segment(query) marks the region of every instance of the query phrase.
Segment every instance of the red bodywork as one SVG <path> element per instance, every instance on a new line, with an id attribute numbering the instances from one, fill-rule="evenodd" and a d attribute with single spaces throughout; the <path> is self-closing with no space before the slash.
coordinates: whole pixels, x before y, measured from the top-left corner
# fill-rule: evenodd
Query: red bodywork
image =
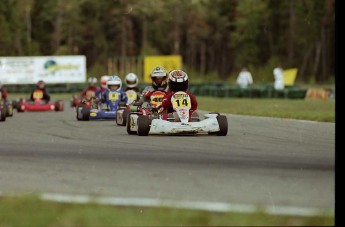
<path id="1" fill-rule="evenodd" d="M 50 102 L 46 103 L 43 99 L 42 101 L 43 96 L 42 92 L 35 92 L 33 95 L 33 96 L 35 100 L 33 101 L 25 99 L 20 99 L 19 103 L 17 107 L 18 112 L 31 111 L 63 111 L 64 109 L 64 102 L 59 100 L 54 102 Z"/>

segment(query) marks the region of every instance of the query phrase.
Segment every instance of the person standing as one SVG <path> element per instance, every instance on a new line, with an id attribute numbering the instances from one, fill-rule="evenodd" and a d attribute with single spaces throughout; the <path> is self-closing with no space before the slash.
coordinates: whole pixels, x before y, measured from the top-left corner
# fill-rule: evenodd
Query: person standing
<path id="1" fill-rule="evenodd" d="M 250 85 L 253 84 L 253 79 L 251 74 L 247 69 L 246 67 L 243 67 L 237 78 L 236 82 L 238 86 L 240 86 L 242 88 L 246 88 Z"/>
<path id="2" fill-rule="evenodd" d="M 278 65 L 275 69 L 274 67 L 273 73 L 275 82 L 274 83 L 274 88 L 277 90 L 283 90 L 285 86 L 284 79 L 284 75 L 283 70 L 281 66 L 282 65 Z"/>

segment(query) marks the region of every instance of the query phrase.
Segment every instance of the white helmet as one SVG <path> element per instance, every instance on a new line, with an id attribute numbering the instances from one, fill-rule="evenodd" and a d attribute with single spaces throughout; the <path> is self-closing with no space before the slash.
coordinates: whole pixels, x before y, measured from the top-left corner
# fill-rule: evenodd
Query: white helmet
<path id="1" fill-rule="evenodd" d="M 110 91 L 110 87 L 111 85 L 115 85 L 120 86 L 115 90 L 117 91 L 121 89 L 122 85 L 122 81 L 120 77 L 116 75 L 112 75 L 114 76 L 111 76 L 107 82 L 107 86 Z"/>
<path id="2" fill-rule="evenodd" d="M 125 78 L 126 82 L 126 87 L 130 88 L 137 87 L 138 85 L 138 79 L 137 75 L 133 73 L 128 73 L 130 74 L 127 74 Z"/>
<path id="3" fill-rule="evenodd" d="M 90 77 L 89 79 L 88 77 L 88 83 L 91 84 L 96 84 L 98 80 L 96 80 L 98 79 L 94 77 Z"/>
<path id="4" fill-rule="evenodd" d="M 107 81 L 109 80 L 110 76 L 106 75 L 103 75 L 100 80 L 101 82 L 101 87 L 103 88 L 107 88 Z"/>

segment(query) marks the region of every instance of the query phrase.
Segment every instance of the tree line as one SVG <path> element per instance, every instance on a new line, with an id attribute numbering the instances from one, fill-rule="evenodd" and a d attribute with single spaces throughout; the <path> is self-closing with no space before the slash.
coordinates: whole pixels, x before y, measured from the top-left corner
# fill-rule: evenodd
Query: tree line
<path id="1" fill-rule="evenodd" d="M 191 72 L 205 78 L 215 75 L 220 80 L 226 80 L 236 76 L 241 67 L 246 66 L 263 81 L 271 79 L 273 67 L 280 63 L 284 68 L 297 67 L 299 71 L 299 80 L 306 82 L 324 82 L 334 79 L 335 51 L 335 0 L 160 0 L 0 0 L 0 56 L 49 55 L 86 55 L 88 68 L 98 67 L 106 72 L 107 59 L 115 56 L 128 57 L 136 56 L 180 54 L 183 58 L 184 66 Z"/>

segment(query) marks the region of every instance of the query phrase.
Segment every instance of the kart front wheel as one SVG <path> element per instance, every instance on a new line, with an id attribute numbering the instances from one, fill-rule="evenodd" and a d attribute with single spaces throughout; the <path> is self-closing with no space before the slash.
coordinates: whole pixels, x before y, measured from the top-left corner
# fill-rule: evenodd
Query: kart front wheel
<path id="1" fill-rule="evenodd" d="M 220 130 L 216 133 L 218 137 L 219 136 L 226 136 L 228 131 L 228 124 L 226 116 L 222 115 L 218 115 L 220 116 L 217 116 L 217 120 L 219 125 Z"/>
<path id="2" fill-rule="evenodd" d="M 84 121 L 88 121 L 89 120 L 90 112 L 90 108 L 82 108 L 81 112 L 82 116 L 82 120 Z"/>
<path id="3" fill-rule="evenodd" d="M 133 118 L 129 115 L 131 114 L 129 114 L 126 121 L 126 125 L 127 133 L 130 135 L 134 135 L 138 133 L 135 131 L 131 131 L 131 127 L 133 123 L 132 124 L 132 120 Z"/>
<path id="4" fill-rule="evenodd" d="M 142 115 L 140 116 L 139 116 L 137 121 L 138 127 L 137 132 L 138 136 L 148 136 L 150 129 L 150 121 L 148 117 Z"/>

